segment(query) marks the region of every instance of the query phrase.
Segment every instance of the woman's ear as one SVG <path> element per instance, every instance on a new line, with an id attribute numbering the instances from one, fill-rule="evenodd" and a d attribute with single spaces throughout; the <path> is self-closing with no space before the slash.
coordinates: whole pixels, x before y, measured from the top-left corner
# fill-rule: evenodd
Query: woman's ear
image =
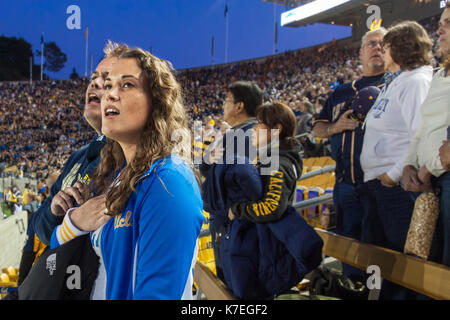
<path id="1" fill-rule="evenodd" d="M 283 128 L 281 124 L 276 124 L 278 125 L 275 125 L 274 129 L 278 129 L 279 131 L 278 135 L 279 134 L 281 134 Z"/>

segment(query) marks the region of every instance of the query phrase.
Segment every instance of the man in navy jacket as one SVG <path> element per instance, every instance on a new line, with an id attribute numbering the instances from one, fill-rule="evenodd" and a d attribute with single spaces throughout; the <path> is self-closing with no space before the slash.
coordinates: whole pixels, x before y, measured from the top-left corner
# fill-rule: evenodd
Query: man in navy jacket
<path id="1" fill-rule="evenodd" d="M 239 81 L 233 83 L 228 86 L 228 90 L 223 108 L 224 112 L 224 119 L 231 127 L 225 134 L 223 138 L 210 145 L 210 150 L 207 150 L 207 154 L 213 149 L 224 151 L 207 162 L 203 162 L 200 166 L 200 170 L 205 179 L 202 188 L 203 192 L 204 210 L 210 213 L 210 227 L 216 264 L 217 275 L 223 280 L 223 276 L 220 258 L 218 252 L 221 236 L 224 232 L 229 221 L 228 216 L 228 211 L 232 203 L 227 194 L 231 189 L 244 187 L 249 180 L 245 179 L 239 180 L 226 178 L 226 173 L 230 166 L 237 164 L 249 163 L 249 155 L 251 146 L 251 130 L 257 122 L 255 116 L 256 109 L 263 103 L 263 95 L 261 89 L 254 83 L 243 81 Z M 256 191 L 254 195 L 250 194 L 251 200 L 257 200 L 259 196 Z M 253 191 L 252 185 L 245 190 Z"/>

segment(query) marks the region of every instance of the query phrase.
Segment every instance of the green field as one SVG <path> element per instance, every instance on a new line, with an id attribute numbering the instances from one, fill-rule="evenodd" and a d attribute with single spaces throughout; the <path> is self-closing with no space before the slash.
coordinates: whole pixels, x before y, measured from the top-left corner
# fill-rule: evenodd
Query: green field
<path id="1" fill-rule="evenodd" d="M 7 204 L 4 202 L 2 202 L 0 203 L 1 207 L 3 213 L 7 215 L 5 216 L 8 217 L 11 215 L 11 211 Z M 0 213 L 0 219 L 2 218 Z"/>

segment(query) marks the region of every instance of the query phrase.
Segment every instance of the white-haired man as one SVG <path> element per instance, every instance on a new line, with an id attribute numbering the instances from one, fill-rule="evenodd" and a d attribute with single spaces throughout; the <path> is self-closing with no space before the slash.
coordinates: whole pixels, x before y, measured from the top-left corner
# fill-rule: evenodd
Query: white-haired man
<path id="1" fill-rule="evenodd" d="M 362 38 L 360 52 L 360 58 L 362 65 L 363 77 L 355 81 L 340 85 L 328 98 L 313 124 L 313 136 L 323 138 L 329 138 L 331 143 L 332 158 L 336 161 L 336 181 L 333 192 L 333 197 L 336 215 L 336 229 L 337 233 L 363 241 L 363 227 L 364 221 L 362 204 L 357 195 L 357 187 L 363 183 L 363 173 L 359 160 L 363 142 L 363 136 L 362 123 L 352 116 L 353 109 L 345 110 L 358 92 L 365 88 L 373 86 L 382 86 L 385 69 L 383 51 L 383 37 L 387 31 L 383 27 L 375 30 L 368 31 Z M 365 275 L 359 270 L 348 265 L 343 265 L 343 273 L 355 281 L 362 281 Z"/>

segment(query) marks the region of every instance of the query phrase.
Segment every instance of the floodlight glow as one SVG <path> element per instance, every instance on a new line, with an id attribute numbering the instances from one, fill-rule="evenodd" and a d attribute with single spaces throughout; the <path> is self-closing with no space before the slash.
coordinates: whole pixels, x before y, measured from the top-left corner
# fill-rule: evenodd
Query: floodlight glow
<path id="1" fill-rule="evenodd" d="M 340 5 L 348 2 L 352 0 L 317 0 L 286 12 L 281 15 L 281 26 L 283 26 L 293 22 L 297 22 L 317 14 L 323 12 Z"/>

